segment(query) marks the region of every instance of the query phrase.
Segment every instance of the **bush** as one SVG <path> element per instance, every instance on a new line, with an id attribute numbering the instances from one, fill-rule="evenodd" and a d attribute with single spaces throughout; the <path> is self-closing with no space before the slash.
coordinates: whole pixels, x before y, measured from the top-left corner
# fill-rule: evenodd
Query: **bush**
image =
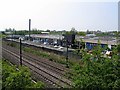
<path id="1" fill-rule="evenodd" d="M 44 84 L 42 82 L 34 83 L 32 81 L 31 75 L 29 69 L 26 67 L 19 67 L 19 70 L 16 69 L 16 66 L 11 66 L 7 63 L 4 61 L 3 62 L 3 68 L 2 72 L 4 72 L 2 74 L 3 78 L 2 76 L 3 81 L 2 86 L 3 89 L 10 89 L 25 88 L 44 88 Z"/>
<path id="2" fill-rule="evenodd" d="M 72 77 L 75 84 L 75 87 L 78 88 L 92 88 L 90 89 L 96 88 L 94 89 L 100 88 L 104 88 L 119 89 L 120 87 L 120 62 L 118 58 L 119 56 L 116 54 L 119 52 L 115 51 L 112 51 L 117 53 L 115 54 L 113 54 L 111 58 L 105 57 L 104 57 L 100 54 L 101 50 L 94 50 L 92 55 L 88 54 L 84 51 L 82 52 L 83 56 L 82 61 L 81 60 L 82 65 L 78 64 L 75 64 L 73 67 L 73 77 Z M 114 50 L 116 50 L 117 47 L 116 46 Z M 101 48 L 99 47 L 98 47 L 99 49 Z M 94 59 L 91 59 L 92 58 Z"/>

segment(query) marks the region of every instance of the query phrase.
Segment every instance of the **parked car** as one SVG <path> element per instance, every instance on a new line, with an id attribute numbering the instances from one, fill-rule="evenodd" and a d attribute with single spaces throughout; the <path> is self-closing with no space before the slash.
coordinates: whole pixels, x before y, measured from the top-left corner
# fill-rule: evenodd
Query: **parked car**
<path id="1" fill-rule="evenodd" d="M 112 55 L 112 51 L 106 51 L 106 53 L 105 53 L 107 56 L 111 56 Z"/>
<path id="2" fill-rule="evenodd" d="M 19 41 L 21 39 L 23 41 L 26 39 L 23 37 L 19 37 Z"/>

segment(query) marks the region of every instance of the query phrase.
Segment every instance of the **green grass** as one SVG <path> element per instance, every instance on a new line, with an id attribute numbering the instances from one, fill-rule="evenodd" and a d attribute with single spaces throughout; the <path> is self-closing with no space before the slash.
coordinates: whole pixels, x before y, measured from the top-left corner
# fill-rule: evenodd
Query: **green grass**
<path id="1" fill-rule="evenodd" d="M 0 33 L 0 38 L 4 38 L 8 35 L 2 35 L 4 34 Z"/>
<path id="2" fill-rule="evenodd" d="M 33 54 L 39 56 L 43 58 L 45 58 L 51 61 L 57 62 L 62 64 L 66 64 L 65 57 L 58 55 L 57 55 L 53 53 L 46 52 L 42 50 L 35 50 L 31 48 L 27 47 L 25 47 L 24 50 L 25 51 Z"/>

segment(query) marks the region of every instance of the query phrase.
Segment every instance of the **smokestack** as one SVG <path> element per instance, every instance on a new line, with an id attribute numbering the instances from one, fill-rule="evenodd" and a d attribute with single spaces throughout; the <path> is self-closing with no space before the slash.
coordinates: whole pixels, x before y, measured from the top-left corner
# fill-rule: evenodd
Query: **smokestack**
<path id="1" fill-rule="evenodd" d="M 31 19 L 29 19 L 29 39 L 30 41 L 30 37 L 31 25 Z"/>

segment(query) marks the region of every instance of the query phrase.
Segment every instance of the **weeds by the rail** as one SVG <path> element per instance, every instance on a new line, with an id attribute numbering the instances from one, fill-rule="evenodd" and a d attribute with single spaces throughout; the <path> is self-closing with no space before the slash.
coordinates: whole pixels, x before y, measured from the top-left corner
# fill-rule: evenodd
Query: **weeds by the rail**
<path id="1" fill-rule="evenodd" d="M 25 51 L 33 54 L 41 57 L 46 58 L 51 61 L 57 62 L 62 64 L 66 64 L 65 59 L 65 57 L 58 55 L 57 55 L 53 53 L 46 52 L 42 50 L 35 50 L 31 48 L 27 47 L 25 47 L 24 50 Z"/>

